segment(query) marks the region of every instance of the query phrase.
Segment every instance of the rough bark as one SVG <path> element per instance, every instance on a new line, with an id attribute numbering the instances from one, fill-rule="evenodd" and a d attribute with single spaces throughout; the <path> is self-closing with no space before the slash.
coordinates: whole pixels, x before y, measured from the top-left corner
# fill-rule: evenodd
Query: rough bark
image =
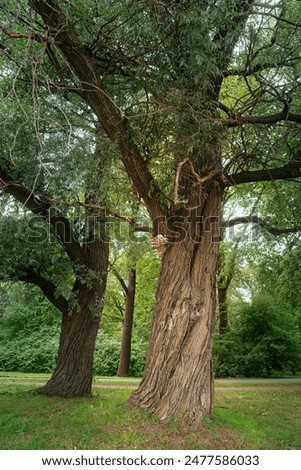
<path id="1" fill-rule="evenodd" d="M 66 312 L 62 317 L 59 351 L 55 370 L 47 384 L 36 391 L 40 394 L 45 394 L 51 396 L 57 396 L 66 398 L 87 396 L 91 395 L 92 387 L 92 367 L 95 343 L 99 325 L 99 315 L 94 315 L 89 308 L 87 298 L 83 305 L 79 305 L 77 309 L 71 313 Z"/>
<path id="2" fill-rule="evenodd" d="M 200 214 L 204 222 L 200 228 L 200 234 L 202 238 L 196 239 L 194 218 L 187 219 L 185 239 L 178 243 L 172 243 L 168 246 L 162 259 L 162 264 L 157 293 L 157 297 L 145 375 L 138 389 L 134 394 L 131 401 L 152 412 L 164 421 L 179 413 L 183 414 L 190 424 L 198 425 L 203 417 L 212 413 L 213 407 L 213 386 L 212 353 L 216 298 L 216 274 L 219 246 L 215 222 L 219 214 L 221 202 L 221 192 L 216 186 L 207 197 Z"/>
<path id="3" fill-rule="evenodd" d="M 162 420 L 166 420 L 181 410 L 196 424 L 202 416 L 211 412 L 213 396 L 211 362 L 213 323 L 216 300 L 215 283 L 218 245 L 212 242 L 210 234 L 204 232 L 202 242 L 191 239 L 172 244 L 170 240 L 162 260 L 162 268 L 157 295 L 152 334 L 145 377 L 132 400 L 158 415 Z M 201 178 L 217 168 L 214 155 L 206 155 L 214 151 L 214 142 L 207 142 L 202 152 L 190 153 L 194 175 L 188 173 L 188 178 L 179 185 L 178 198 L 167 207 L 166 199 L 162 203 L 162 193 L 141 153 L 139 143 L 134 143 L 129 132 L 127 119 L 120 110 L 105 88 L 91 52 L 81 43 L 67 17 L 55 2 L 40 0 L 30 0 L 29 4 L 42 18 L 52 39 L 57 42 L 57 46 L 78 78 L 82 96 L 92 109 L 109 138 L 117 144 L 125 168 L 139 195 L 143 199 L 152 219 L 178 212 L 174 206 L 189 204 L 195 191 L 202 186 Z M 194 102 L 187 101 L 192 110 L 197 111 L 196 116 L 210 116 L 210 120 L 222 122 L 214 111 L 223 79 L 231 62 L 233 49 L 238 42 L 255 0 L 235 0 L 230 2 L 221 2 L 211 36 L 214 47 L 216 77 L 210 72 L 202 77 L 202 82 L 209 82 L 209 87 L 192 90 L 191 83 L 195 83 L 193 76 L 186 76 L 179 66 L 175 68 L 180 80 L 188 85 L 181 91 L 188 96 L 194 96 L 194 91 L 202 93 L 202 103 L 206 103 L 205 109 L 198 109 Z M 282 167 L 250 171 L 229 175 L 215 175 L 215 185 L 230 186 L 247 182 L 299 177 L 301 173 L 301 161 L 295 159 Z M 199 215 L 205 217 L 217 217 L 221 200 L 218 187 L 214 187 L 200 203 Z M 255 124 L 228 116 L 224 127 Z M 198 121 L 196 133 L 201 133 L 201 141 L 206 140 L 206 133 L 211 135 L 207 126 L 203 127 Z M 196 220 L 190 220 L 187 224 L 187 231 L 195 232 Z M 283 112 L 276 120 L 287 120 L 288 114 Z M 162 233 L 155 228 L 155 235 L 168 236 L 168 231 Z M 266 119 L 260 117 L 256 124 L 267 124 Z M 177 54 L 170 54 L 175 63 L 179 62 Z M 166 30 L 164 22 L 163 47 Z M 175 154 L 175 165 L 180 162 Z M 182 39 L 175 35 L 176 42 Z M 272 123 L 269 115 L 267 123 Z M 288 115 L 299 121 L 295 116 Z"/>
<path id="4" fill-rule="evenodd" d="M 121 350 L 119 364 L 118 368 L 117 375 L 121 377 L 127 377 L 129 374 L 131 354 L 131 347 L 132 333 L 134 313 L 135 300 L 136 280 L 136 273 L 135 269 L 132 269 L 129 274 L 127 287 L 126 288 L 126 302 L 124 318 L 123 323 L 123 329 Z"/>
<path id="5" fill-rule="evenodd" d="M 102 240 L 96 240 L 91 244 L 87 258 L 94 279 L 90 281 L 91 283 L 89 287 L 77 280 L 74 288 L 74 292 L 77 296 L 77 306 L 71 311 L 65 311 L 62 315 L 62 319 L 59 350 L 55 369 L 50 379 L 45 386 L 38 389 L 38 393 L 52 396 L 71 397 L 90 396 L 92 389 L 92 380 L 93 360 L 95 344 L 102 310 L 102 301 L 105 290 L 108 264 L 108 244 L 106 239 Z M 87 273 L 86 281 L 89 283 L 89 274 Z"/>
<path id="6" fill-rule="evenodd" d="M 104 214 L 97 211 L 89 210 L 85 225 L 86 239 L 80 248 L 82 263 L 75 269 L 76 279 L 73 288 L 73 296 L 77 304 L 72 308 L 72 298 L 69 304 L 69 309 L 62 311 L 62 319 L 59 350 L 55 371 L 47 384 L 39 389 L 37 393 L 65 397 L 90 396 L 92 389 L 93 359 L 96 339 L 103 306 L 103 297 L 105 292 L 109 258 L 109 247 L 105 224 L 106 220 Z M 85 202 L 93 204 L 101 199 L 101 186 L 105 173 L 105 164 L 102 160 L 100 143 L 96 132 L 95 158 L 98 158 L 98 167 L 95 175 L 89 175 L 86 187 Z M 95 226 L 95 218 L 100 226 Z"/>

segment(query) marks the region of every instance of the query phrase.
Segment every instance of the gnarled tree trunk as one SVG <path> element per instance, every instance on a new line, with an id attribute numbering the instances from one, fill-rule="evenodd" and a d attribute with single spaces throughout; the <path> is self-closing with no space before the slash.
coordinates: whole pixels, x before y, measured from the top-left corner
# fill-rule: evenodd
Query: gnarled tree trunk
<path id="1" fill-rule="evenodd" d="M 85 263 L 81 273 L 85 274 L 84 281 L 80 277 L 75 283 L 73 291 L 76 299 L 76 306 L 71 310 L 62 312 L 62 319 L 59 350 L 55 369 L 49 381 L 42 387 L 37 390 L 38 393 L 52 396 L 73 397 L 90 396 L 92 389 L 93 359 L 96 339 L 103 306 L 103 297 L 105 292 L 108 266 L 109 244 L 104 233 L 101 238 L 96 237 L 91 227 L 91 241 L 83 247 Z"/>
<path id="2" fill-rule="evenodd" d="M 90 396 L 92 389 L 92 368 L 95 343 L 99 325 L 99 314 L 95 315 L 89 308 L 89 304 L 86 302 L 82 305 L 78 305 L 78 307 L 73 313 L 63 313 L 62 320 L 59 349 L 56 367 L 52 376 L 46 385 L 38 389 L 38 393 L 53 396 L 58 396 L 66 398 L 73 397 Z"/>
<path id="3" fill-rule="evenodd" d="M 221 198 L 221 190 L 216 186 L 207 196 L 197 217 L 203 217 L 199 232 L 200 236 L 198 241 L 196 226 L 198 221 L 193 217 L 187 218 L 185 239 L 178 243 L 169 244 L 163 256 L 161 271 L 157 293 L 157 299 L 145 374 L 142 383 L 132 396 L 131 401 L 152 412 L 164 421 L 179 413 L 183 414 L 191 424 L 198 425 L 203 416 L 211 414 L 213 407 L 213 387 L 212 354 L 216 299 L 216 272 L 218 257 L 218 227 Z"/>

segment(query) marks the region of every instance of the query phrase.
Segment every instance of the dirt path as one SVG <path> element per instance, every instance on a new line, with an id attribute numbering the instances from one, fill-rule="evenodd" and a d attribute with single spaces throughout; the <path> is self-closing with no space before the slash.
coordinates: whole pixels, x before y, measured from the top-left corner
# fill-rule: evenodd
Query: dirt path
<path id="1" fill-rule="evenodd" d="M 229 380 L 229 385 L 221 387 L 215 387 L 215 391 L 239 390 L 297 390 L 301 390 L 301 383 L 299 384 L 291 383 L 293 384 L 283 385 L 249 385 L 237 386 L 230 384 Z M 128 384 L 130 385 L 116 384 L 117 385 L 111 384 L 94 384 L 92 388 L 111 389 L 130 389 L 134 390 L 137 389 L 138 385 Z"/>
<path id="2" fill-rule="evenodd" d="M 239 390 L 243 391 L 250 390 L 301 390 L 301 379 L 292 379 L 288 378 L 286 379 L 238 379 L 234 380 L 226 379 L 219 379 L 214 382 L 217 384 L 226 384 L 220 388 L 219 386 L 215 387 L 215 391 Z M 94 383 L 92 388 L 103 389 L 128 389 L 135 390 L 138 386 L 138 384 L 116 384 Z M 0 377 L 0 384 L 32 386 L 42 386 L 46 382 L 15 381 L 8 377 Z M 240 383 L 245 385 L 235 385 L 235 382 Z M 283 385 L 279 384 L 281 381 Z M 263 382 L 262 386 L 260 382 Z"/>
<path id="3" fill-rule="evenodd" d="M 271 384 L 276 383 L 283 383 L 288 384 L 290 383 L 297 384 L 301 385 L 301 377 L 288 377 L 286 378 L 246 378 L 224 379 L 215 379 L 215 383 L 236 383 L 234 382 L 241 383 L 245 383 L 247 384 L 251 382 L 252 384 L 255 383 L 259 383 L 257 384 L 263 383 L 267 383 Z"/>
<path id="4" fill-rule="evenodd" d="M 255 385 L 245 386 L 247 385 L 239 386 L 234 386 L 232 385 L 220 387 L 215 387 L 215 391 L 239 390 L 301 390 L 301 385 L 290 384 L 288 385 Z M 111 389 L 130 389 L 134 390 L 137 389 L 137 385 L 125 385 L 119 384 L 121 385 L 98 384 L 94 384 L 92 388 Z"/>

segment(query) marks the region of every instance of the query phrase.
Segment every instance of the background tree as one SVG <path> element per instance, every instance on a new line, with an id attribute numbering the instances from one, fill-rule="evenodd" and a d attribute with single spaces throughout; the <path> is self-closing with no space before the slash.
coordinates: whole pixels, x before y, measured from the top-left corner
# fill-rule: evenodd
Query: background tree
<path id="1" fill-rule="evenodd" d="M 111 326 L 109 322 L 122 323 L 121 349 L 117 376 L 128 376 L 133 370 L 133 365 L 131 360 L 132 338 L 134 332 L 134 349 L 136 342 L 140 342 L 141 355 L 145 354 L 145 347 L 148 341 L 150 326 L 150 321 L 156 280 L 158 275 L 157 268 L 158 264 L 149 242 L 149 234 L 135 233 L 132 228 L 127 225 L 118 231 L 118 236 L 112 240 L 111 265 L 103 324 L 105 330 L 109 330 L 112 335 L 116 334 L 116 328 Z M 147 294 L 144 299 L 141 296 L 147 287 Z M 139 328 L 139 333 L 135 332 L 135 328 Z M 135 302 L 136 297 L 139 303 Z M 117 234 L 114 229 L 115 237 Z"/>
<path id="2" fill-rule="evenodd" d="M 283 371 L 297 370 L 300 359 L 300 316 L 298 294 L 298 257 L 300 242 L 300 216 L 297 208 L 300 201 L 300 188 L 298 184 L 290 185 L 286 182 L 275 182 L 270 188 L 266 188 L 257 201 L 257 213 L 246 217 L 230 217 L 226 224 L 231 226 L 231 236 L 239 237 L 238 227 L 246 227 L 245 237 L 241 239 L 237 259 L 239 270 L 239 282 L 236 274 L 233 279 L 231 290 L 228 300 L 230 317 L 230 329 L 225 337 L 216 339 L 216 372 L 220 375 L 267 375 Z M 235 300 L 236 292 L 243 287 L 242 279 L 244 279 L 244 288 L 239 299 Z M 245 225 L 231 225 L 237 222 Z"/>
<path id="3" fill-rule="evenodd" d="M 1 131 L 0 177 L 4 211 L 1 217 L 1 237 L 0 260 L 2 280 L 21 281 L 38 286 L 46 297 L 62 314 L 61 334 L 56 366 L 52 376 L 47 384 L 39 389 L 39 393 L 62 396 L 82 396 L 91 394 L 93 356 L 108 268 L 108 244 L 104 214 L 87 209 L 85 213 L 79 209 L 68 208 L 68 199 L 77 194 L 78 199 L 82 195 L 83 203 L 89 204 L 102 203 L 105 194 L 104 175 L 108 167 L 108 160 L 99 158 L 101 136 L 97 132 L 97 126 L 92 126 L 88 134 L 94 142 L 87 144 L 83 141 L 85 130 L 81 121 L 81 134 L 77 133 L 76 127 L 77 113 L 84 111 L 75 104 L 66 104 L 53 97 L 53 116 L 48 115 L 49 96 L 36 88 L 26 75 L 28 63 L 24 62 L 23 69 L 12 66 L 8 69 L 2 68 L 1 90 L 4 104 L 1 110 L 2 118 L 7 123 Z M 6 77 L 9 72 L 14 78 L 13 90 L 10 94 Z M 40 97 L 30 95 L 31 87 Z M 61 159 L 67 150 L 68 160 Z M 66 205 L 58 203 L 63 197 Z M 15 101 L 15 93 L 19 100 Z M 88 170 L 84 167 L 88 162 Z"/>
<path id="4" fill-rule="evenodd" d="M 125 296 L 125 305 L 123 323 L 123 329 L 120 358 L 117 375 L 122 377 L 123 376 L 125 377 L 129 375 L 130 364 L 131 354 L 131 347 L 132 335 L 134 312 L 135 304 L 136 282 L 136 269 L 132 268 L 129 273 L 128 278 L 126 283 L 122 278 L 119 277 L 120 282 Z"/>
<path id="5" fill-rule="evenodd" d="M 239 285 L 234 277 L 230 301 L 230 314 L 231 322 L 226 334 L 216 340 L 216 373 L 220 376 L 266 376 L 282 373 L 294 373 L 300 369 L 301 342 L 300 329 L 300 310 L 296 284 L 298 284 L 298 271 L 292 268 L 298 266 L 299 233 L 280 238 L 268 234 L 260 238 L 258 235 L 242 249 L 248 252 L 243 255 L 244 265 L 241 269 L 241 274 L 245 279 L 245 289 L 241 298 L 235 302 L 232 294 Z"/>

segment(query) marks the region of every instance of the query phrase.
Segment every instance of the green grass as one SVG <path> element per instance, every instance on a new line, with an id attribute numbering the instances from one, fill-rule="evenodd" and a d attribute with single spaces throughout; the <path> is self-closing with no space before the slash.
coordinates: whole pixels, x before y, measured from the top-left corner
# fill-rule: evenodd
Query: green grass
<path id="1" fill-rule="evenodd" d="M 287 390 L 272 390 L 258 391 L 260 390 L 228 391 L 224 390 L 218 395 L 217 406 L 213 421 L 220 426 L 229 426 L 234 430 L 248 439 L 248 448 L 259 449 L 301 449 L 301 390 L 293 390 L 288 387 Z"/>
<path id="2" fill-rule="evenodd" d="M 40 396 L 30 392 L 34 385 L 21 385 L 4 380 L 0 385 L 0 449 L 7 449 L 301 449 L 301 391 L 288 388 L 284 390 L 231 390 L 221 389 L 216 391 L 216 406 L 214 416 L 210 419 L 206 419 L 202 427 L 197 431 L 193 431 L 176 421 L 163 425 L 143 410 L 130 408 L 124 404 L 133 391 L 126 389 L 94 389 L 93 397 L 78 399 L 63 399 Z M 16 377 L 13 373 L 11 377 L 26 381 L 45 379 L 45 375 L 23 374 Z M 125 379 L 119 379 L 123 384 Z"/>
<path id="3" fill-rule="evenodd" d="M 50 377 L 50 374 L 44 373 L 33 373 L 13 372 L 2 372 L 1 370 L 0 375 L 0 380 L 4 378 L 11 378 L 9 379 L 16 378 L 25 379 L 31 377 L 29 378 L 40 379 L 46 379 Z"/>
<path id="4" fill-rule="evenodd" d="M 277 387 L 290 387 L 294 385 L 301 385 L 300 377 L 299 379 L 295 378 L 297 379 L 292 379 L 288 382 L 282 381 L 278 379 L 272 382 L 264 379 L 243 381 L 237 381 L 232 380 L 228 382 L 215 382 L 215 388 L 220 388 L 239 387 L 243 388 L 248 387 L 272 387 L 270 388 Z"/>

